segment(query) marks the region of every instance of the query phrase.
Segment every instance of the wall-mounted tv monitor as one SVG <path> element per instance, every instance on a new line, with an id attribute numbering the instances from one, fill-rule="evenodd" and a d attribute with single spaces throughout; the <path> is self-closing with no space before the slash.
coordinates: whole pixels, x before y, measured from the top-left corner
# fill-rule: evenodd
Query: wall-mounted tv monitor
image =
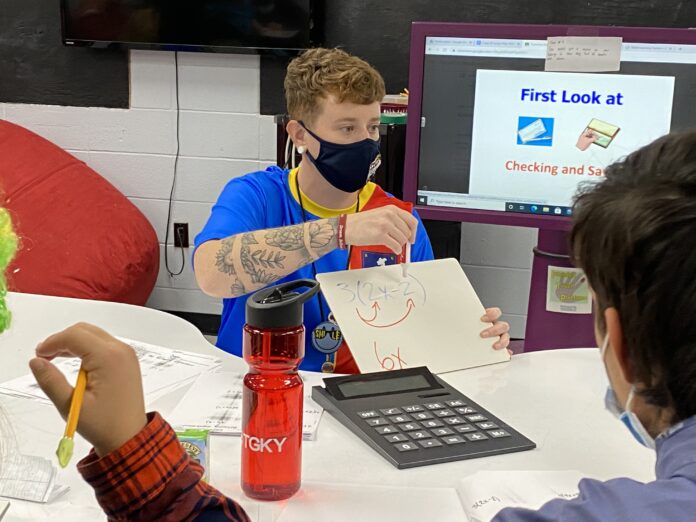
<path id="1" fill-rule="evenodd" d="M 517 225 L 560 230 L 568 227 L 573 197 L 579 184 L 602 181 L 604 170 L 608 165 L 669 131 L 696 127 L 696 30 L 648 28 L 418 23 L 412 25 L 407 142 L 404 190 L 405 198 L 415 202 L 422 218 Z M 545 72 L 548 37 L 569 35 L 621 37 L 620 70 L 611 72 Z"/>
<path id="2" fill-rule="evenodd" d="M 271 52 L 296 52 L 319 43 L 321 39 L 316 19 L 320 0 L 61 0 L 63 44 L 77 46 L 104 47 L 120 46 L 130 48 L 196 51 L 252 53 Z"/>

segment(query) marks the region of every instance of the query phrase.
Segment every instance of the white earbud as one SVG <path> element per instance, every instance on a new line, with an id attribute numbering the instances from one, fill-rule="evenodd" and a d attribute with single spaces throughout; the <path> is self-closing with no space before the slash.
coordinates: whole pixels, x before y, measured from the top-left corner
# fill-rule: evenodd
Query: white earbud
<path id="1" fill-rule="evenodd" d="M 299 154 L 303 154 L 305 151 L 306 150 L 305 147 L 300 145 L 300 146 L 297 147 L 297 151 Z"/>

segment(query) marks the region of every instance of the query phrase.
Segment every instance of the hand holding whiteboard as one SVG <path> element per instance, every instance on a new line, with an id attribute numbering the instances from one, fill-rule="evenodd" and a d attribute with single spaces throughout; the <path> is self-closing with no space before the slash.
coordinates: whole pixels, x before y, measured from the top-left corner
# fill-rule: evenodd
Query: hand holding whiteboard
<path id="1" fill-rule="evenodd" d="M 479 334 L 485 324 L 479 320 L 486 311 L 456 259 L 445 259 L 411 264 L 404 280 L 399 265 L 318 274 L 316 278 L 360 370 L 364 372 L 410 368 L 426 365 L 435 374 L 510 360 L 508 350 L 493 350 L 491 338 L 483 339 Z"/>

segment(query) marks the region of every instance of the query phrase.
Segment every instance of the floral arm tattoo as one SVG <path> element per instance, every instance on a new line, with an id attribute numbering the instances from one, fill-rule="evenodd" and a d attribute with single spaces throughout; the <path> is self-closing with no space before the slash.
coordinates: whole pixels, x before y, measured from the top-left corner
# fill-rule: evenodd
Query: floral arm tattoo
<path id="1" fill-rule="evenodd" d="M 231 279 L 231 292 L 235 295 L 242 295 L 246 293 L 245 287 L 244 286 L 237 276 L 233 261 L 233 253 L 232 253 L 236 238 L 236 236 L 233 236 L 223 240 L 222 239 L 220 248 L 216 254 L 216 265 L 219 271 L 229 275 Z"/>
<path id="2" fill-rule="evenodd" d="M 235 235 L 221 241 L 219 249 L 216 254 L 216 265 L 219 272 L 229 276 L 231 295 L 236 297 L 264 287 L 273 283 L 319 258 L 338 247 L 336 235 L 338 222 L 337 217 L 274 229 L 262 230 Z"/>

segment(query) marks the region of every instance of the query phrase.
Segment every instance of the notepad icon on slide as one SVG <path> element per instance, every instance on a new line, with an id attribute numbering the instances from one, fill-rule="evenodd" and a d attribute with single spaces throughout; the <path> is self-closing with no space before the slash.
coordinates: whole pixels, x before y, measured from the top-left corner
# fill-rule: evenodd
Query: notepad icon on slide
<path id="1" fill-rule="evenodd" d="M 517 136 L 517 145 L 551 146 L 553 141 L 554 118 L 546 118 L 521 116 L 518 117 Z"/>
<path id="2" fill-rule="evenodd" d="M 598 145 L 604 148 L 608 147 L 621 129 L 616 125 L 599 120 L 600 119 L 593 118 L 587 126 L 587 130 L 591 131 L 594 135 L 594 144 Z"/>

